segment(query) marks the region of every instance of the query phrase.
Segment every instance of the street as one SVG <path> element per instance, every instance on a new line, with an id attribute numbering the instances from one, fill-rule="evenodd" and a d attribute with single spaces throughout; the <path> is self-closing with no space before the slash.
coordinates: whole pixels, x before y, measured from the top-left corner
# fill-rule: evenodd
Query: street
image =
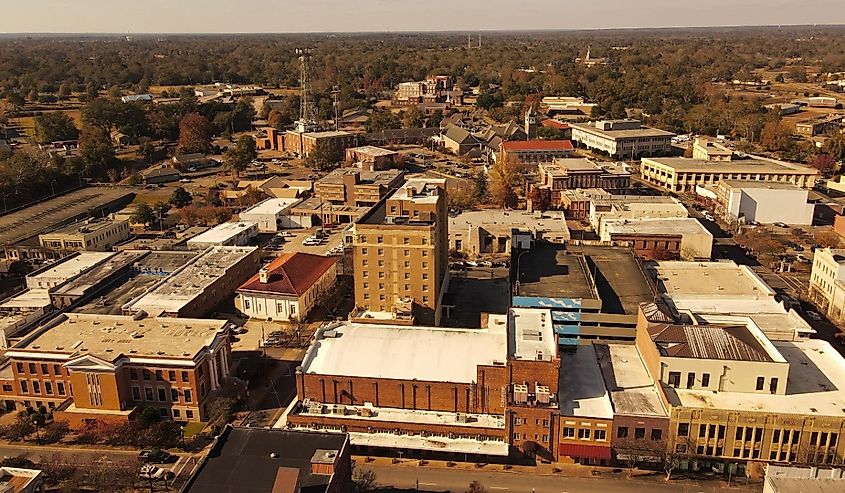
<path id="1" fill-rule="evenodd" d="M 727 487 L 722 481 L 697 482 L 682 480 L 666 483 L 661 475 L 645 480 L 629 479 L 623 474 L 617 474 L 610 478 L 592 478 L 556 476 L 543 476 L 524 473 L 475 471 L 463 469 L 436 469 L 432 468 L 362 464 L 360 468 L 374 471 L 379 487 L 408 490 L 414 490 L 438 492 L 448 491 L 461 493 L 467 490 L 470 483 L 474 481 L 481 483 L 488 492 L 538 493 L 546 492 L 567 493 L 592 493 L 596 491 L 603 493 L 663 492 L 670 493 L 691 493 L 724 491 L 749 492 L 759 492 L 763 489 L 761 485 Z"/>

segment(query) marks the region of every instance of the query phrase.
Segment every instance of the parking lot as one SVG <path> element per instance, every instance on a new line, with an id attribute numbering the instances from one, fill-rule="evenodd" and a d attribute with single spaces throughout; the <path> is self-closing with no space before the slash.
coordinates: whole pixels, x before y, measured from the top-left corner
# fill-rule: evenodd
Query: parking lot
<path id="1" fill-rule="evenodd" d="M 271 239 L 267 239 L 268 243 L 264 245 L 264 251 L 275 254 L 299 252 L 320 255 L 331 255 L 337 253 L 342 253 L 343 237 L 342 228 L 338 227 L 328 232 L 321 242 L 312 244 L 305 241 L 310 237 L 314 236 L 316 232 L 321 228 L 314 228 L 282 231 L 283 241 L 275 242 Z"/>

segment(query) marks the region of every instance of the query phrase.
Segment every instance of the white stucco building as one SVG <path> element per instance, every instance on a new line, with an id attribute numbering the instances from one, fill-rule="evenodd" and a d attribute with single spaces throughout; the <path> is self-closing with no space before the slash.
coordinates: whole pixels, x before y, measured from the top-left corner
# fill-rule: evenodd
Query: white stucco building
<path id="1" fill-rule="evenodd" d="M 284 229 L 297 228 L 303 227 L 298 221 L 296 216 L 291 216 L 291 209 L 302 201 L 301 199 L 293 198 L 272 198 L 261 202 L 239 214 L 240 220 L 245 222 L 256 223 L 260 233 L 274 233 Z"/>
<path id="2" fill-rule="evenodd" d="M 792 225 L 812 225 L 815 204 L 808 203 L 808 190 L 799 187 L 791 183 L 747 181 L 739 180 L 722 180 L 715 188 L 716 201 L 718 205 L 717 212 L 729 221 L 769 223 L 780 222 Z"/>

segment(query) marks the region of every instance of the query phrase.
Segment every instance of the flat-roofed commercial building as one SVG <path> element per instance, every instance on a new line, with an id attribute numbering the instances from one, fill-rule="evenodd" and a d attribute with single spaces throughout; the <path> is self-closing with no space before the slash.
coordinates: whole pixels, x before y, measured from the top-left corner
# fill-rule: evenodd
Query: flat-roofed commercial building
<path id="1" fill-rule="evenodd" d="M 388 318 L 410 320 L 412 313 L 428 323 L 438 325 L 440 318 L 441 299 L 448 281 L 448 253 L 449 243 L 446 184 L 445 179 L 414 178 L 408 181 L 355 223 L 353 237 L 356 306 L 362 317 L 376 319 L 373 313 L 390 314 Z"/>
<path id="2" fill-rule="evenodd" d="M 105 220 L 87 220 L 68 225 L 52 232 L 39 235 L 40 244 L 45 248 L 58 251 L 109 251 L 116 245 L 129 239 L 130 233 L 129 223 L 125 221 Z"/>
<path id="3" fill-rule="evenodd" d="M 640 174 L 645 181 L 671 192 L 682 193 L 692 193 L 700 186 L 714 185 L 723 180 L 743 180 L 791 183 L 802 188 L 812 188 L 819 175 L 817 170 L 805 166 L 762 158 L 736 159 L 729 162 L 681 158 L 643 158 L 640 168 Z"/>
<path id="4" fill-rule="evenodd" d="M 630 242 L 636 254 L 646 260 L 710 260 L 712 255 L 713 235 L 695 218 L 658 218 L 656 219 L 618 219 L 602 221 L 601 240 L 611 242 Z"/>
<path id="5" fill-rule="evenodd" d="M 781 222 L 792 225 L 812 225 L 815 205 L 808 202 L 809 190 L 790 183 L 772 182 L 763 182 L 743 180 L 722 180 L 715 187 L 716 205 L 715 212 L 723 217 L 730 223 L 736 221 L 743 223 L 757 222 L 762 223 Z"/>
<path id="6" fill-rule="evenodd" d="M 819 248 L 815 252 L 809 286 L 809 298 L 819 306 L 832 321 L 838 322 L 845 321 L 845 249 Z"/>
<path id="7" fill-rule="evenodd" d="M 581 146 L 604 153 L 610 156 L 620 158 L 633 158 L 645 155 L 653 155 L 670 152 L 671 146 L 671 140 L 675 135 L 674 133 L 643 126 L 639 120 L 605 120 L 587 123 L 571 123 L 572 139 Z"/>
<path id="8" fill-rule="evenodd" d="M 253 223 L 257 224 L 257 231 L 264 233 L 274 233 L 289 228 L 298 228 L 302 227 L 291 214 L 292 209 L 301 202 L 301 199 L 295 198 L 272 198 L 261 202 L 239 214 L 239 219 L 245 223 Z"/>
<path id="9" fill-rule="evenodd" d="M 533 213 L 521 211 L 486 210 L 466 211 L 449 218 L 449 249 L 472 255 L 507 253 L 511 252 L 514 232 L 527 234 L 534 241 L 545 241 L 562 244 L 569 240 L 570 235 L 563 212 L 557 211 L 539 212 Z"/>
<path id="10" fill-rule="evenodd" d="M 45 406 L 53 412 L 57 421 L 68 421 L 73 428 L 81 426 L 88 420 L 126 421 L 142 406 L 157 408 L 163 416 L 185 421 L 200 421 L 206 419 L 206 408 L 214 392 L 228 375 L 232 360 L 225 320 L 170 319 L 72 313 L 59 316 L 32 333 L 5 353 L 10 362 L 1 373 L 2 391 L 0 397 L 7 409 Z"/>
<path id="11" fill-rule="evenodd" d="M 341 157 L 346 148 L 353 146 L 356 138 L 353 134 L 342 131 L 301 132 L 297 131 L 289 130 L 284 135 L 282 151 L 288 152 L 302 158 L 308 158 L 316 149 L 330 149 L 339 153 Z"/>
<path id="12" fill-rule="evenodd" d="M 374 146 L 363 146 L 346 149 L 345 156 L 347 165 L 353 166 L 365 171 L 377 171 L 389 169 L 394 164 L 399 153 L 386 149 Z"/>
<path id="13" fill-rule="evenodd" d="M 692 147 L 693 151 L 692 159 L 697 159 L 715 161 L 731 161 L 733 157 L 733 151 L 729 148 L 716 141 L 706 138 L 699 137 L 695 139 Z"/>
<path id="14" fill-rule="evenodd" d="M 483 329 L 463 329 L 382 325 L 336 322 L 319 329 L 296 374 L 298 402 L 277 426 L 336 429 L 343 426 L 351 435 L 352 444 L 361 447 L 423 450 L 483 456 L 507 456 L 509 452 L 505 411 L 509 380 L 507 371 L 508 341 L 506 318 Z"/>
<path id="15" fill-rule="evenodd" d="M 187 245 L 189 249 L 200 250 L 204 250 L 210 247 L 221 246 L 240 246 L 247 245 L 252 239 L 258 235 L 258 223 L 250 221 L 239 221 L 235 222 L 226 222 L 216 226 L 188 240 Z"/>
<path id="16" fill-rule="evenodd" d="M 403 181 L 404 174 L 401 170 L 365 171 L 354 168 L 339 168 L 317 181 L 314 186 L 316 197 L 326 202 L 337 205 L 346 205 L 356 207 L 370 207 L 376 205 L 379 201 L 401 185 Z"/>
<path id="17" fill-rule="evenodd" d="M 829 115 L 796 123 L 795 128 L 797 134 L 809 137 L 820 135 L 838 129 L 842 126 L 844 115 L 838 114 L 840 115 Z"/>
<path id="18" fill-rule="evenodd" d="M 337 278 L 337 258 L 297 252 L 284 254 L 259 270 L 258 274 L 252 277 L 237 289 L 236 308 L 251 318 L 279 320 L 304 320 L 310 311 L 334 286 Z"/>
<path id="19" fill-rule="evenodd" d="M 559 203 L 561 190 L 580 189 L 599 188 L 607 190 L 616 190 L 629 188 L 630 182 L 630 173 L 615 165 L 600 165 L 588 159 L 554 159 L 552 163 L 539 164 L 538 169 L 540 180 L 539 186 L 548 187 L 552 192 L 552 204 Z"/>
<path id="20" fill-rule="evenodd" d="M 201 317 L 207 315 L 216 306 L 234 293 L 237 288 L 258 270 L 260 253 L 257 247 L 211 247 L 122 307 L 125 314 L 138 314 L 142 312 L 152 316 L 185 317 Z"/>
<path id="21" fill-rule="evenodd" d="M 115 255 L 115 253 L 107 252 L 81 252 L 67 257 L 54 263 L 50 264 L 27 275 L 26 280 L 26 286 L 30 289 L 48 289 L 56 287 L 104 262 Z"/>
<path id="22" fill-rule="evenodd" d="M 744 325 L 750 320 L 770 339 L 790 341 L 806 338 L 815 333 L 808 323 L 794 310 L 790 310 L 775 298 L 776 292 L 747 266 L 740 266 L 733 262 L 691 262 L 661 261 L 646 264 L 645 269 L 658 297 L 674 315 L 685 313 L 698 323 L 738 323 Z"/>

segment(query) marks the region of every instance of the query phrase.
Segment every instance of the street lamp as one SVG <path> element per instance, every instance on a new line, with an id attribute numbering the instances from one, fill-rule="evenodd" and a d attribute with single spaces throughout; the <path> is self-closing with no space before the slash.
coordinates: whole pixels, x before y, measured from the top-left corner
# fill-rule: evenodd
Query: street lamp
<path id="1" fill-rule="evenodd" d="M 521 257 L 525 254 L 531 250 L 525 250 L 521 252 L 517 255 L 516 268 L 516 276 L 517 278 L 515 284 L 515 295 L 519 295 L 520 284 L 521 278 Z"/>

